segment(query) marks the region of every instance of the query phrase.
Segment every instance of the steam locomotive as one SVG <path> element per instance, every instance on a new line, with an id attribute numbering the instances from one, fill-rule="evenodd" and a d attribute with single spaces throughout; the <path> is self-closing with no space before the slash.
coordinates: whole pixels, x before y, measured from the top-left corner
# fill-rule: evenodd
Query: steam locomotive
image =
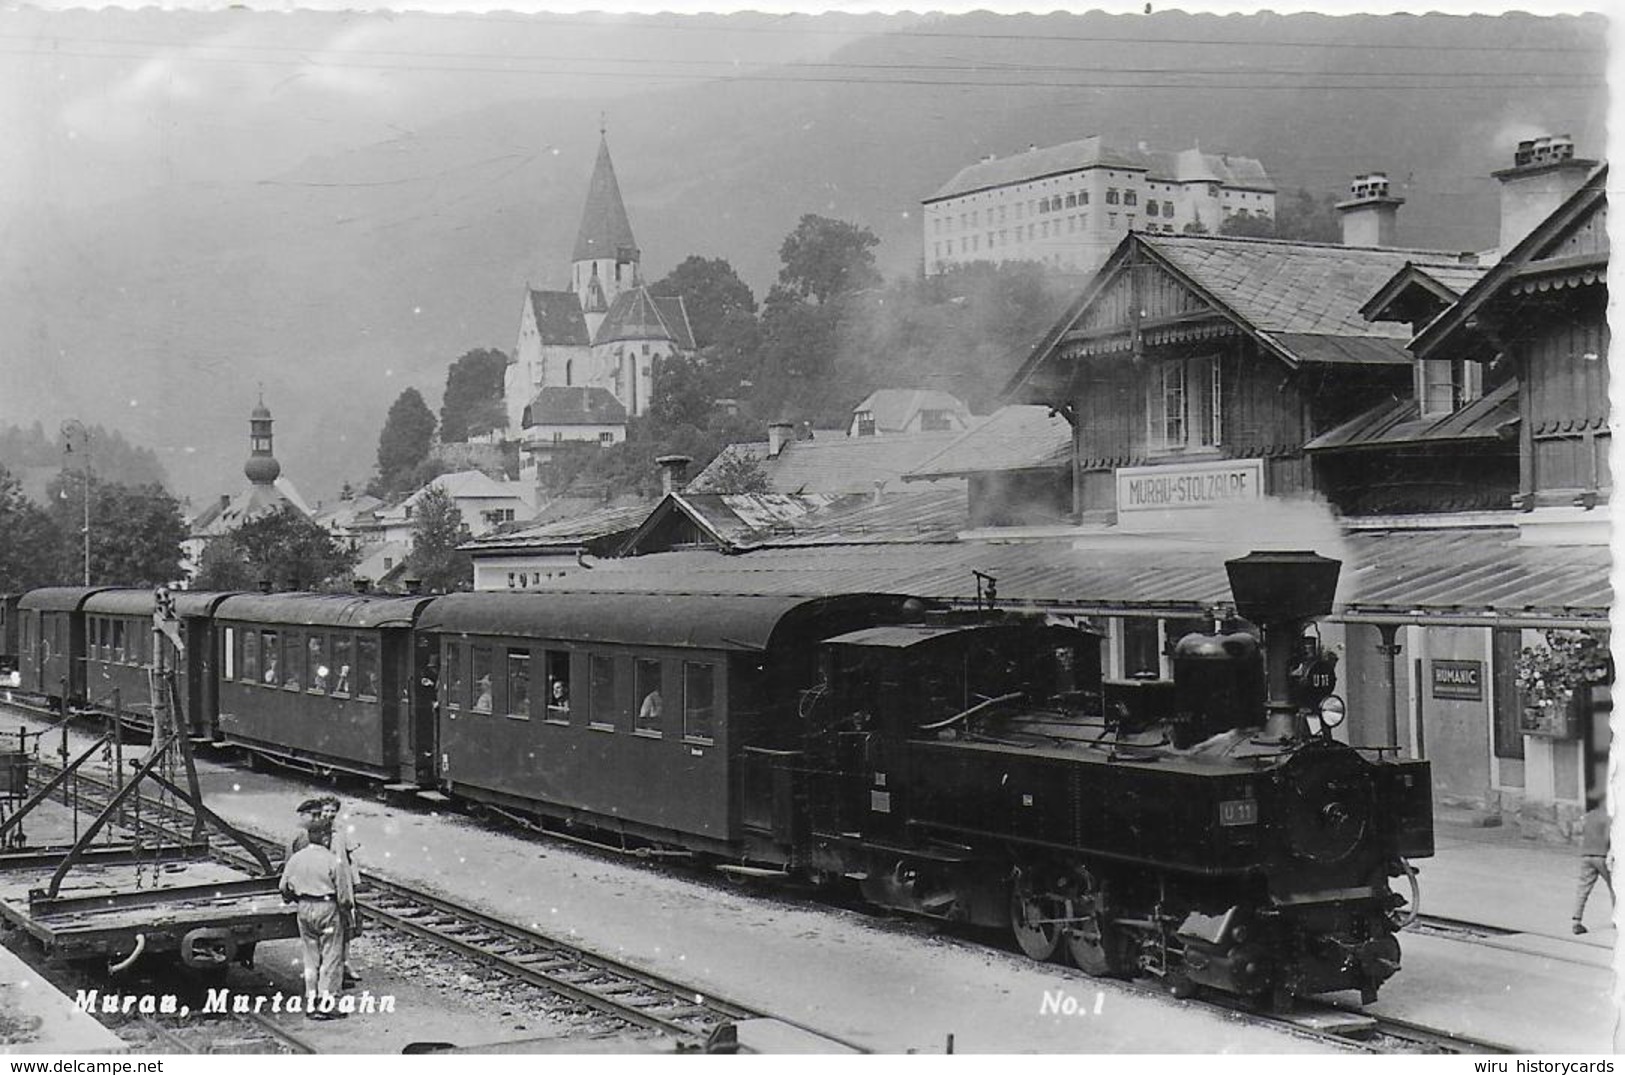
<path id="1" fill-rule="evenodd" d="M 1339 564 L 1310 553 L 1256 553 L 1228 563 L 1236 618 L 1176 642 L 1173 681 L 1103 679 L 1098 633 L 1024 614 L 942 609 L 894 594 L 471 593 L 432 597 L 296 594 L 194 594 L 174 603 L 187 644 L 180 685 L 192 734 L 286 765 L 360 774 L 398 791 L 426 790 L 604 841 L 680 850 L 735 871 L 855 884 L 873 904 L 946 920 L 1007 929 L 1033 959 L 1067 957 L 1092 975 L 1153 975 L 1178 994 L 1205 987 L 1284 1006 L 1297 996 L 1356 989 L 1368 1003 L 1399 965 L 1397 877 L 1416 878 L 1407 861 L 1433 853 L 1429 766 L 1336 742 L 1335 660 L 1315 643 L 1312 622 L 1330 611 Z M 22 689 L 94 709 L 120 684 L 122 716 L 140 723 L 137 673 L 150 657 L 151 597 L 134 591 L 55 589 L 24 594 L 15 609 Z"/>

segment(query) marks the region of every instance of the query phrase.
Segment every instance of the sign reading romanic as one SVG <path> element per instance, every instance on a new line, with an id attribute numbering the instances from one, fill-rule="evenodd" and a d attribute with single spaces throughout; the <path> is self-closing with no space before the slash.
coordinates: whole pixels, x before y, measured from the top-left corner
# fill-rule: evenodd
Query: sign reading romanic
<path id="1" fill-rule="evenodd" d="M 1196 508 L 1263 499 L 1263 460 L 1249 459 L 1125 468 L 1116 470 L 1117 510 L 1123 512 Z"/>
<path id="2" fill-rule="evenodd" d="M 1431 662 L 1432 694 L 1434 698 L 1473 701 L 1484 700 L 1483 685 L 1483 662 L 1471 660 L 1446 660 L 1436 659 Z"/>

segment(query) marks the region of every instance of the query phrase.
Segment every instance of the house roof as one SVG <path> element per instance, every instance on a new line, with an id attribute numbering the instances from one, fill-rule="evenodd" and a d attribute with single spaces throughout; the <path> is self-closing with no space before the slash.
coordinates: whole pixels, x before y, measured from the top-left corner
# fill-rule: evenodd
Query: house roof
<path id="1" fill-rule="evenodd" d="M 873 392 L 853 409 L 854 413 L 867 412 L 873 416 L 877 431 L 890 432 L 903 430 L 916 415 L 925 410 L 948 411 L 969 419 L 969 411 L 965 404 L 955 396 L 941 390 L 887 388 Z"/>
<path id="2" fill-rule="evenodd" d="M 1554 257 L 1575 234 L 1606 211 L 1607 164 L 1596 169 L 1573 195 L 1537 225 L 1455 303 L 1418 332 L 1410 347 L 1418 358 L 1449 357 L 1451 349 L 1465 345 L 1467 337 L 1477 337 L 1471 326 L 1474 315 L 1512 289 L 1603 283 L 1610 254 L 1605 226 L 1574 255 Z"/>
<path id="3" fill-rule="evenodd" d="M 1103 167 L 1146 171 L 1150 179 L 1174 182 L 1217 181 L 1227 185 L 1259 190 L 1276 189 L 1260 162 L 1253 158 L 1207 153 L 1194 149 L 1172 152 L 1131 149 L 1110 145 L 1098 135 L 1058 145 L 1032 149 L 1002 158 L 982 161 L 965 167 L 923 202 L 931 202 L 978 191 L 1094 167 Z"/>
<path id="4" fill-rule="evenodd" d="M 1044 405 L 1008 405 L 979 421 L 941 451 L 904 476 L 906 482 L 976 473 L 1071 466 L 1072 428 L 1066 420 Z"/>
<path id="5" fill-rule="evenodd" d="M 584 547 L 600 539 L 630 536 L 647 518 L 651 510 L 651 504 L 638 503 L 629 505 L 609 506 L 538 524 L 530 524 L 498 533 L 493 533 L 463 544 L 460 548 L 477 554 L 505 554 L 529 552 L 566 551 Z"/>
<path id="6" fill-rule="evenodd" d="M 574 261 L 601 259 L 637 260 L 636 244 L 621 195 L 607 145 L 607 138 L 601 138 L 600 144 L 572 257 Z"/>
<path id="7" fill-rule="evenodd" d="M 906 491 L 883 494 L 878 500 L 871 496 L 849 496 L 793 522 L 788 528 L 762 538 L 761 546 L 786 547 L 826 545 L 861 545 L 915 543 L 937 543 L 957 540 L 957 534 L 969 523 L 969 488 L 958 482 L 910 486 Z"/>
<path id="8" fill-rule="evenodd" d="M 873 494 L 878 482 L 883 488 L 894 487 L 906 475 L 960 436 L 960 430 L 912 434 L 904 437 L 847 437 L 838 434 L 788 442 L 777 457 L 768 458 L 768 444 L 761 442 L 728 445 L 688 486 L 690 492 L 704 492 L 728 456 L 754 456 L 774 493 Z"/>
<path id="9" fill-rule="evenodd" d="M 1421 417 L 1416 399 L 1391 400 L 1378 405 L 1309 441 L 1304 450 L 1324 452 L 1483 440 L 1493 441 L 1503 438 L 1519 419 L 1517 381 L 1509 381 L 1449 415 Z"/>
<path id="10" fill-rule="evenodd" d="M 1489 263 L 1475 260 L 1475 263 L 1443 264 L 1408 262 L 1375 292 L 1359 309 L 1367 320 L 1388 320 L 1411 321 L 1408 308 L 1417 298 L 1432 304 L 1451 304 L 1489 270 Z"/>
<path id="11" fill-rule="evenodd" d="M 589 346 L 591 341 L 583 314 L 580 300 L 574 292 L 530 289 L 528 299 L 541 341 L 544 345 Z"/>
<path id="12" fill-rule="evenodd" d="M 611 391 L 602 387 L 566 386 L 544 387 L 523 411 L 522 427 L 549 425 L 623 425 L 626 420 L 626 409 Z"/>
<path id="13" fill-rule="evenodd" d="M 626 340 L 671 340 L 679 349 L 694 350 L 692 331 L 683 301 L 680 297 L 653 297 L 646 288 L 636 287 L 623 292 L 616 297 L 602 323 L 593 342 L 597 345 Z"/>
<path id="14" fill-rule="evenodd" d="M 1012 399 L 1039 368 L 1058 351 L 1068 333 L 1093 305 L 1141 262 L 1160 267 L 1225 320 L 1255 339 L 1260 347 L 1294 366 L 1306 364 L 1355 364 L 1408 365 L 1413 360 L 1405 347 L 1409 332 L 1403 324 L 1366 321 L 1360 310 L 1369 297 L 1409 263 L 1453 264 L 1456 255 L 1444 252 L 1204 235 L 1127 234 L 1083 292 L 1037 344 L 1002 393 Z M 1120 335 L 1094 344 L 1102 352 L 1121 350 L 1132 326 L 1124 321 Z M 1194 323 L 1157 331 L 1190 336 L 1210 332 L 1212 327 Z"/>
<path id="15" fill-rule="evenodd" d="M 690 493 L 668 493 L 624 544 L 626 551 L 633 551 L 671 515 L 680 513 L 711 543 L 721 548 L 736 549 L 758 543 L 766 536 L 789 528 L 804 517 L 825 507 L 837 499 L 834 495 L 765 493 L 740 494 Z"/>
<path id="16" fill-rule="evenodd" d="M 245 523 L 286 505 L 309 517 L 311 510 L 290 480 L 280 475 L 272 484 L 252 483 L 222 507 L 218 500 L 201 511 L 194 519 L 190 528 L 194 537 L 212 537 L 234 530 Z"/>

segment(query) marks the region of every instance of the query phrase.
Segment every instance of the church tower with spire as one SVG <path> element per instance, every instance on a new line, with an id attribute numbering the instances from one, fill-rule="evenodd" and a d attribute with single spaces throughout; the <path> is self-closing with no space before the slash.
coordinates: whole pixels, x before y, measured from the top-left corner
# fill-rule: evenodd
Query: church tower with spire
<path id="1" fill-rule="evenodd" d="M 621 195 L 608 148 L 606 131 L 601 127 L 599 148 L 572 257 L 572 284 L 580 302 L 590 335 L 594 336 L 619 295 L 640 285 L 639 272 L 640 256 Z"/>
<path id="2" fill-rule="evenodd" d="M 681 297 L 651 295 L 641 280 L 641 254 L 634 237 L 601 124 L 600 141 L 572 254 L 569 289 L 549 290 L 527 287 L 515 349 L 504 376 L 504 402 L 508 417 L 508 437 L 522 446 L 522 474 L 567 444 L 612 444 L 624 439 L 626 418 L 647 414 L 662 363 L 673 355 L 694 353 L 696 341 Z"/>

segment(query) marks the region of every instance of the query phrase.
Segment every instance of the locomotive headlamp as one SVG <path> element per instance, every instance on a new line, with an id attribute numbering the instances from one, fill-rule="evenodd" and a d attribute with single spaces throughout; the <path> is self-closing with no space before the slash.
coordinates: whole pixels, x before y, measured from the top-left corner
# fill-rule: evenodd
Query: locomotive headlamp
<path id="1" fill-rule="evenodd" d="M 1346 717 L 1346 706 L 1342 698 L 1336 695 L 1330 695 L 1320 702 L 1318 713 L 1322 727 L 1328 730 L 1334 729 L 1342 724 Z"/>

